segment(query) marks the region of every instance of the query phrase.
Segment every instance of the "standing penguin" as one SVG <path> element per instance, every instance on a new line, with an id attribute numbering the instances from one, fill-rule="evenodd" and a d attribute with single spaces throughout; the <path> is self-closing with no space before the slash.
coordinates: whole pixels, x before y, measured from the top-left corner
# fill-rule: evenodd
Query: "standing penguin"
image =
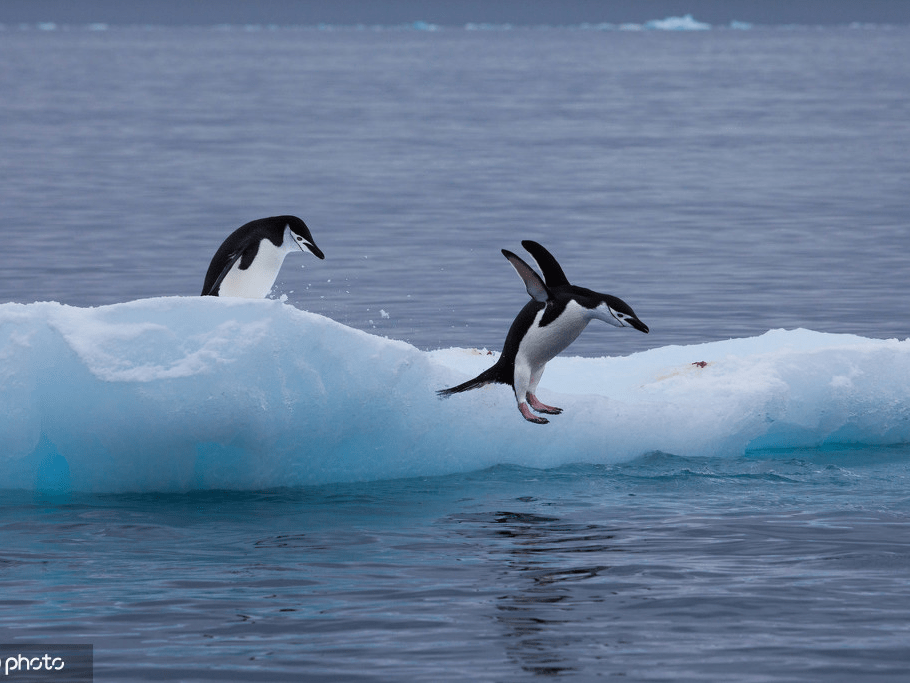
<path id="1" fill-rule="evenodd" d="M 443 398 L 492 383 L 512 385 L 521 415 L 530 422 L 545 424 L 548 419 L 531 414 L 531 409 L 539 413 L 560 414 L 562 409 L 543 404 L 534 394 L 547 362 L 570 345 L 593 319 L 599 319 L 618 327 L 630 326 L 646 334 L 650 330 L 621 299 L 570 284 L 556 259 L 542 245 L 526 239 L 521 245 L 534 257 L 544 276 L 544 280 L 518 256 L 507 250 L 501 251 L 518 273 L 532 298 L 519 313 L 510 327 L 500 357 L 494 365 L 473 379 L 456 386 L 436 392 Z"/>
<path id="2" fill-rule="evenodd" d="M 250 298 L 264 298 L 269 294 L 287 254 L 299 247 L 302 252 L 305 248 L 320 259 L 324 259 L 324 254 L 316 245 L 306 224 L 299 217 L 286 215 L 259 219 L 250 222 L 237 229 L 227 238 L 214 255 L 205 278 L 202 295 Z"/>

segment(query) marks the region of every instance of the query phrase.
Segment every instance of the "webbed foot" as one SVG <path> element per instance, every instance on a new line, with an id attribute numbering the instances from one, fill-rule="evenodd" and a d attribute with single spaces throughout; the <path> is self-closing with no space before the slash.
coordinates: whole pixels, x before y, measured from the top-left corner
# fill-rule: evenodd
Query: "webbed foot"
<path id="1" fill-rule="evenodd" d="M 561 408 L 550 406 L 543 403 L 533 394 L 529 392 L 527 396 L 530 407 L 537 412 L 556 415 L 562 412 Z"/>
<path id="2" fill-rule="evenodd" d="M 522 402 L 518 404 L 518 408 L 522 415 L 527 421 L 532 422 L 538 424 L 547 424 L 549 421 L 545 418 L 534 415 L 530 410 L 527 403 Z"/>

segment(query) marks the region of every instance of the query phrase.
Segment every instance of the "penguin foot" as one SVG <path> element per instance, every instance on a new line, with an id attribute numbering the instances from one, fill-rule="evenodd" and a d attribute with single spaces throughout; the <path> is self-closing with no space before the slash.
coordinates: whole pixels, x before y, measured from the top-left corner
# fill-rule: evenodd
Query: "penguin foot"
<path id="1" fill-rule="evenodd" d="M 561 408 L 550 406 L 543 403 L 533 394 L 529 392 L 527 398 L 531 408 L 537 412 L 556 415 L 562 412 Z"/>
<path id="2" fill-rule="evenodd" d="M 523 402 L 518 404 L 519 411 L 526 420 L 538 424 L 546 424 L 550 421 L 545 418 L 533 415 L 530 410 L 527 403 Z"/>

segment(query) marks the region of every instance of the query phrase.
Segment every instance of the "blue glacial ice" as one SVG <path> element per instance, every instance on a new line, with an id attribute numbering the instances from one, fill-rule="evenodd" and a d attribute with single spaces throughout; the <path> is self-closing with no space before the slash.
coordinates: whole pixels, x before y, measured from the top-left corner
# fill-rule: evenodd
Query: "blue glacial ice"
<path id="1" fill-rule="evenodd" d="M 521 419 L 509 388 L 497 384 L 440 401 L 433 392 L 472 377 L 496 359 L 486 351 L 455 348 L 429 351 L 360 331 L 278 301 L 229 300 L 210 297 L 153 298 L 97 308 L 78 308 L 54 303 L 0 304 L 0 489 L 109 492 L 214 489 L 242 490 L 465 472 L 503 463 L 545 468 L 574 462 L 612 463 L 658 450 L 685 456 L 737 456 L 752 450 L 825 446 L 833 444 L 885 445 L 910 443 L 910 340 L 883 340 L 799 330 L 775 330 L 758 337 L 687 346 L 669 346 L 622 357 L 558 357 L 549 363 L 538 393 L 542 400 L 566 409 L 543 427 Z"/>

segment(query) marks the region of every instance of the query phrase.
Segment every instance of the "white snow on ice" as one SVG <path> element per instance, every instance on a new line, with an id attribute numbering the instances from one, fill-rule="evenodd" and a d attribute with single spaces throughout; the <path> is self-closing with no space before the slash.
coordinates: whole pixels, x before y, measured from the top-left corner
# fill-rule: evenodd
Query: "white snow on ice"
<path id="1" fill-rule="evenodd" d="M 687 346 L 669 346 L 623 357 L 559 357 L 549 362 L 538 392 L 542 401 L 566 409 L 543 427 L 522 420 L 509 387 L 496 385 L 439 400 L 434 391 L 471 378 L 496 360 L 484 350 L 448 349 L 426 352 L 405 343 L 365 333 L 275 300 L 248 301 L 201 297 L 145 299 L 97 308 L 77 308 L 54 303 L 0 304 L 0 489 L 107 491 L 184 491 L 194 489 L 252 489 L 465 472 L 503 463 L 545 468 L 574 462 L 611 463 L 658 450 L 684 456 L 737 456 L 750 451 L 848 444 L 880 446 L 910 443 L 910 340 L 883 340 L 799 330 L 773 330 L 759 337 Z"/>

